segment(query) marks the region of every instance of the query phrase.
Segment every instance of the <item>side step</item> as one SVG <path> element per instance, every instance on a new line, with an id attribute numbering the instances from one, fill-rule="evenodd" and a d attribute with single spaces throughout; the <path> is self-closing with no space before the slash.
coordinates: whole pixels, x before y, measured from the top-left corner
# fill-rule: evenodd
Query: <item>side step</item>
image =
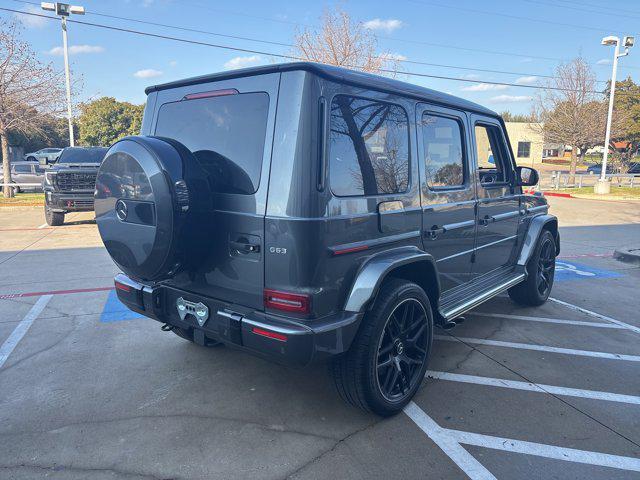
<path id="1" fill-rule="evenodd" d="M 525 279 L 526 275 L 524 272 L 517 272 L 510 275 L 499 283 L 486 289 L 477 295 L 467 299 L 458 304 L 449 306 L 445 304 L 440 311 L 441 316 L 447 321 L 451 321 L 468 311 L 474 308 L 484 302 L 516 285 Z"/>

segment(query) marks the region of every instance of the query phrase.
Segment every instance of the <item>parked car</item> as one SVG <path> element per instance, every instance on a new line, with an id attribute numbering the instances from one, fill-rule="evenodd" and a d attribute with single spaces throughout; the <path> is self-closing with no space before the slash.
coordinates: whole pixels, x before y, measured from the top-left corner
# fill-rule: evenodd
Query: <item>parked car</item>
<path id="1" fill-rule="evenodd" d="M 602 171 L 602 164 L 593 164 L 595 165 L 590 165 L 587 169 L 587 173 L 592 174 L 596 174 L 600 175 Z M 609 174 L 617 173 L 617 171 L 611 164 L 607 164 L 607 169 L 606 173 Z"/>
<path id="2" fill-rule="evenodd" d="M 25 154 L 24 156 L 27 161 L 38 161 L 41 165 L 45 165 L 53 163 L 58 159 L 61 154 L 63 150 L 62 148 L 44 148 L 35 152 Z"/>
<path id="3" fill-rule="evenodd" d="M 22 191 L 29 190 L 35 191 L 40 190 L 44 177 L 44 173 L 45 169 L 38 162 L 24 161 L 20 161 L 11 163 L 11 183 L 18 184 L 7 188 L 13 188 L 14 194 Z M 0 191 L 3 190 L 4 177 L 3 172 L 0 168 Z M 21 184 L 38 184 L 36 185 L 19 185 Z"/>
<path id="4" fill-rule="evenodd" d="M 634 162 L 630 164 L 628 169 L 626 173 L 629 174 L 640 174 L 640 162 Z"/>
<path id="5" fill-rule="evenodd" d="M 64 224 L 65 214 L 72 211 L 92 211 L 96 178 L 99 167 L 108 149 L 103 147 L 67 147 L 63 151 L 55 165 L 46 170 L 43 188 L 45 193 L 45 218 L 48 225 L 57 226 Z"/>
<path id="6" fill-rule="evenodd" d="M 128 308 L 161 322 L 163 329 L 204 347 L 221 343 L 279 362 L 300 365 L 329 358 L 337 391 L 351 404 L 382 415 L 396 414 L 408 403 L 421 384 L 431 354 L 434 325 L 449 329 L 463 313 L 505 291 L 518 303 L 538 306 L 547 300 L 554 281 L 555 258 L 560 249 L 557 218 L 549 214 L 545 197 L 522 192 L 539 180 L 536 170 L 516 166 L 503 120 L 497 113 L 465 100 L 400 81 L 318 64 L 295 62 L 216 74 L 150 87 L 141 135 L 124 138 L 111 146 L 98 172 L 95 197 L 96 221 L 106 249 L 123 273 L 114 278 L 117 295 Z"/>

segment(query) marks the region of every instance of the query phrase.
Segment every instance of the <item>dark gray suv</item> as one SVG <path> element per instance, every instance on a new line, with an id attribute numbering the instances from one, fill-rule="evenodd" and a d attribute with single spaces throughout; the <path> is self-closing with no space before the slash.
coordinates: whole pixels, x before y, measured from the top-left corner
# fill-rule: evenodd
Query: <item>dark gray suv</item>
<path id="1" fill-rule="evenodd" d="M 328 358 L 339 393 L 349 403 L 385 416 L 398 412 L 415 395 L 427 368 L 435 326 L 449 328 L 465 312 L 506 290 L 519 303 L 536 306 L 545 302 L 553 285 L 555 258 L 559 251 L 558 226 L 543 197 L 524 193 L 522 187 L 537 183 L 536 171 L 515 165 L 503 121 L 496 113 L 468 101 L 394 80 L 317 64 L 293 63 L 228 72 L 149 87 L 141 135 L 126 138 L 111 146 L 98 173 L 95 196 L 96 220 L 106 248 L 123 273 L 114 279 L 118 296 L 129 308 L 164 323 L 162 328 L 201 345 L 226 344 L 279 362 L 300 365 Z"/>

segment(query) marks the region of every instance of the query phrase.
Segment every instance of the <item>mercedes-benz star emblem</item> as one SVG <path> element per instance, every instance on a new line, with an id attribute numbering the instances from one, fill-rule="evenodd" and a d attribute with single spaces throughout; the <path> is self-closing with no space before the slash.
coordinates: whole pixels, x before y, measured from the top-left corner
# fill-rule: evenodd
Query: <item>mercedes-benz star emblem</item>
<path id="1" fill-rule="evenodd" d="M 119 220 L 124 221 L 126 220 L 127 215 L 128 211 L 126 203 L 122 200 L 118 200 L 115 206 L 116 214 Z"/>

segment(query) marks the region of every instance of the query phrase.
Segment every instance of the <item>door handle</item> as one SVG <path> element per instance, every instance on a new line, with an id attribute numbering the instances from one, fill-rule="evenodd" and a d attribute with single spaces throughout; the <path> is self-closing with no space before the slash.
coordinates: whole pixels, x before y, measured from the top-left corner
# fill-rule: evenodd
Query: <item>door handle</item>
<path id="1" fill-rule="evenodd" d="M 439 234 L 442 234 L 446 232 L 446 229 L 443 227 L 439 227 L 435 225 L 432 228 L 426 232 L 426 234 L 431 240 L 435 240 Z"/>
<path id="2" fill-rule="evenodd" d="M 260 250 L 260 245 L 249 243 L 234 241 L 229 241 L 230 247 L 239 252 L 244 253 L 258 253 Z"/>

